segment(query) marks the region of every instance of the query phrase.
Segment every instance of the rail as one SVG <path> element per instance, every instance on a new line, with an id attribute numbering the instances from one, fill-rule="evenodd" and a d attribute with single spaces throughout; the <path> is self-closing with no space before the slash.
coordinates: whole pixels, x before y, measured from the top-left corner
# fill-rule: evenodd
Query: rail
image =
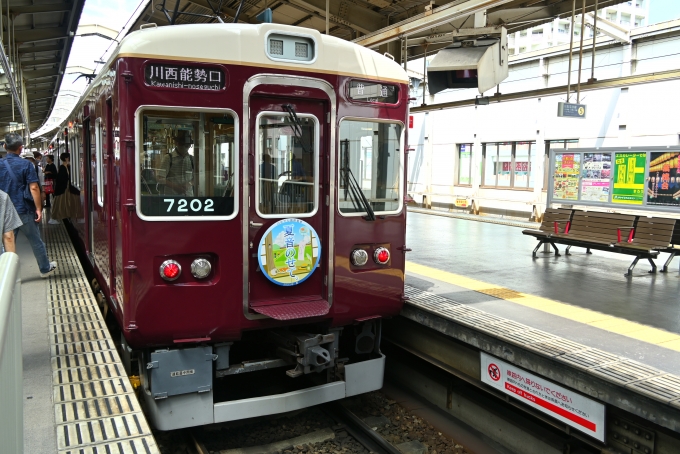
<path id="1" fill-rule="evenodd" d="M 3 453 L 19 454 L 23 453 L 23 374 L 22 351 L 21 282 L 19 276 L 19 257 L 14 253 L 8 252 L 0 255 L 0 410 L 0 445 Z"/>

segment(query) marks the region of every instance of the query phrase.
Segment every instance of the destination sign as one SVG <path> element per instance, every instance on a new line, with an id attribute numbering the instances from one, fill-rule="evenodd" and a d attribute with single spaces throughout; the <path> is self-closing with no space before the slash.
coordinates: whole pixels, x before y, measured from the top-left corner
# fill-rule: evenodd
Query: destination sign
<path id="1" fill-rule="evenodd" d="M 368 102 L 396 104 L 398 101 L 398 87 L 392 85 L 388 85 L 359 81 L 351 81 L 349 89 L 349 97 L 354 100 Z"/>
<path id="2" fill-rule="evenodd" d="M 146 84 L 153 87 L 217 91 L 225 88 L 226 84 L 225 75 L 222 69 L 214 67 L 202 67 L 179 65 L 157 64 L 148 64 L 145 69 L 145 80 Z"/>
<path id="3" fill-rule="evenodd" d="M 558 104 L 558 117 L 586 118 L 586 105 L 560 102 Z"/>

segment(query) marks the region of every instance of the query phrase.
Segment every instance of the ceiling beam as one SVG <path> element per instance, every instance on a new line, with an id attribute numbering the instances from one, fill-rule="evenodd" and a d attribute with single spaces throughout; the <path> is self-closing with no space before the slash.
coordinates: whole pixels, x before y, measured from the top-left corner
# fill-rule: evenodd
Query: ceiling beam
<path id="1" fill-rule="evenodd" d="M 455 19 L 484 11 L 492 7 L 499 6 L 508 3 L 513 0 L 468 0 L 464 2 L 455 4 L 451 3 L 435 9 L 429 16 L 424 13 L 393 25 L 388 26 L 353 41 L 365 47 L 373 47 L 400 39 L 401 37 L 410 35 L 430 29 L 450 22 Z"/>
<path id="2" fill-rule="evenodd" d="M 55 52 L 63 50 L 63 46 L 59 45 L 44 45 L 42 46 L 24 47 L 20 47 L 18 50 L 19 54 L 23 55 L 28 54 L 38 53 L 45 52 Z"/>
<path id="3" fill-rule="evenodd" d="M 53 65 L 59 64 L 61 62 L 61 58 L 50 58 L 46 59 L 26 60 L 21 61 L 22 68 L 32 67 L 36 66 Z"/>
<path id="4" fill-rule="evenodd" d="M 44 41 L 58 39 L 63 39 L 68 37 L 68 33 L 66 27 L 49 27 L 43 28 L 17 30 L 12 35 L 12 39 L 19 44 Z M 4 35 L 5 42 L 7 42 L 7 31 Z"/>
<path id="5" fill-rule="evenodd" d="M 23 77 L 26 79 L 38 79 L 42 78 L 55 77 L 59 75 L 56 67 L 51 69 L 46 69 L 26 71 L 23 72 Z"/>
<path id="6" fill-rule="evenodd" d="M 63 2 L 59 3 L 50 3 L 34 5 L 18 6 L 10 6 L 10 15 L 14 15 L 16 16 L 24 14 L 52 13 L 65 12 L 70 11 L 72 4 L 68 2 Z"/>

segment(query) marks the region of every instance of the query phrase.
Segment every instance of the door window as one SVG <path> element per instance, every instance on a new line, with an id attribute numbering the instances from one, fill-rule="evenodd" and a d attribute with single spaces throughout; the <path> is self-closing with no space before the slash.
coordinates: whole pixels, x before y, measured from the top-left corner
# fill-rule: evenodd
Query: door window
<path id="1" fill-rule="evenodd" d="M 294 116 L 287 113 L 264 113 L 259 116 L 258 125 L 259 137 L 258 141 L 255 171 L 256 179 L 256 207 L 258 215 L 264 218 L 274 218 L 292 216 L 298 217 L 308 217 L 316 214 L 318 201 L 318 122 L 314 116 L 298 113 Z"/>
<path id="2" fill-rule="evenodd" d="M 236 215 L 235 198 L 237 187 L 236 180 L 235 117 L 232 113 L 173 110 L 145 110 L 142 115 L 141 136 L 142 147 L 139 157 L 138 193 L 141 199 L 140 215 L 158 220 L 165 217 L 209 219 L 215 217 L 232 218 Z"/>

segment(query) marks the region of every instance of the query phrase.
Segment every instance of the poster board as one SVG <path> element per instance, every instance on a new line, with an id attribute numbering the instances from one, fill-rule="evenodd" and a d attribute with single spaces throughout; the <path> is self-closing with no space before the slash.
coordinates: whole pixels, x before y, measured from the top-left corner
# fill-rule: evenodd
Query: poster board
<path id="1" fill-rule="evenodd" d="M 612 148 L 590 149 L 551 149 L 549 167 L 548 206 L 552 206 L 552 203 L 634 209 L 646 208 L 652 211 L 680 212 L 680 147 Z"/>

